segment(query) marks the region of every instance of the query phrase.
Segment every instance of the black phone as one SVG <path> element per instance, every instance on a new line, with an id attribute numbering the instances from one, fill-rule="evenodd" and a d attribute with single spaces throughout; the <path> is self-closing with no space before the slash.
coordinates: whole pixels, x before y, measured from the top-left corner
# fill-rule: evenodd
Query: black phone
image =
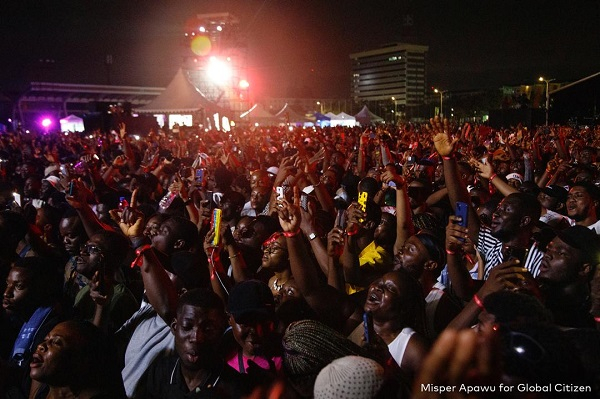
<path id="1" fill-rule="evenodd" d="M 521 264 L 524 264 L 528 254 L 528 248 L 517 247 L 513 246 L 503 246 L 503 257 L 504 261 L 507 261 L 515 259 L 519 260 Z"/>
<path id="2" fill-rule="evenodd" d="M 336 226 L 341 228 L 344 229 L 346 228 L 346 211 L 343 209 L 339 209 L 337 212 L 336 220 L 335 225 Z"/>
<path id="3" fill-rule="evenodd" d="M 371 312 L 364 312 L 363 315 L 363 320 L 364 334 L 365 340 L 367 343 L 371 343 L 375 334 L 373 326 L 373 320 Z"/>
<path id="4" fill-rule="evenodd" d="M 69 196 L 73 196 L 75 194 L 76 190 L 76 186 L 74 181 L 72 181 L 69 183 L 68 194 Z"/>

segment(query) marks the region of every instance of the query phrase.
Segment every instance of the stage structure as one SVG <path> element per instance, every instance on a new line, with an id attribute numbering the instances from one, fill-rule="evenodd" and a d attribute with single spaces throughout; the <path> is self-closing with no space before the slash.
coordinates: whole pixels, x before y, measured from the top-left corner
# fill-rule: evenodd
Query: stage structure
<path id="1" fill-rule="evenodd" d="M 186 24 L 184 35 L 183 58 L 183 69 L 187 78 L 207 100 L 222 109 L 232 111 L 233 115 L 238 116 L 244 111 L 248 110 L 251 104 L 249 96 L 250 85 L 248 81 L 247 52 L 247 43 L 240 31 L 240 19 L 229 13 L 199 14 Z"/>

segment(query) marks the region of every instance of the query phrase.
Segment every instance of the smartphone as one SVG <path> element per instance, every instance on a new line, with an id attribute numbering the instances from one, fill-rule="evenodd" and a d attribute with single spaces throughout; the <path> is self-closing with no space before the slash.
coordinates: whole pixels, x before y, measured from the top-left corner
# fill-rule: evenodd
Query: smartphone
<path id="1" fill-rule="evenodd" d="M 14 200 L 19 207 L 23 206 L 22 205 L 21 200 L 21 195 L 19 193 L 15 192 L 16 193 L 13 193 Z"/>
<path id="2" fill-rule="evenodd" d="M 457 224 L 463 227 L 467 227 L 468 225 L 468 205 L 465 203 L 460 201 L 456 203 L 456 210 L 455 215 L 461 217 L 461 221 Z"/>
<path id="3" fill-rule="evenodd" d="M 75 182 L 73 181 L 72 180 L 69 184 L 68 193 L 69 196 L 73 196 L 75 194 L 76 190 Z"/>
<path id="4" fill-rule="evenodd" d="M 202 169 L 197 169 L 195 172 L 195 176 L 194 183 L 196 186 L 200 186 L 203 184 L 204 174 L 204 170 Z"/>
<path id="5" fill-rule="evenodd" d="M 217 208 L 213 210 L 211 227 L 214 229 L 215 234 L 212 243 L 213 246 L 217 246 L 219 243 L 220 230 L 221 218 L 222 213 L 221 209 Z"/>
<path id="6" fill-rule="evenodd" d="M 373 320 L 371 312 L 364 312 L 363 315 L 363 321 L 364 335 L 366 343 L 371 343 L 375 334 L 373 326 Z"/>
<path id="7" fill-rule="evenodd" d="M 512 246 L 503 246 L 503 257 L 504 261 L 506 261 L 515 259 L 519 260 L 521 264 L 524 264 L 528 254 L 528 248 L 523 248 Z"/>
<path id="8" fill-rule="evenodd" d="M 359 192 L 358 201 L 359 207 L 361 211 L 366 212 L 367 201 L 368 199 L 368 192 L 364 191 L 360 191 L 362 192 Z M 364 219 L 361 218 L 362 219 L 358 221 L 360 222 L 364 222 Z"/>
<path id="9" fill-rule="evenodd" d="M 277 186 L 276 189 L 276 199 L 277 201 L 285 199 L 284 198 L 284 188 L 281 186 Z"/>
<path id="10" fill-rule="evenodd" d="M 304 211 L 308 212 L 308 200 L 309 202 L 308 196 L 307 194 L 302 192 L 301 194 L 300 201 L 300 206 Z"/>
<path id="11" fill-rule="evenodd" d="M 344 209 L 339 209 L 337 212 L 335 224 L 335 226 L 341 227 L 339 228 L 344 229 L 346 228 L 346 214 Z"/>
<path id="12" fill-rule="evenodd" d="M 125 208 L 129 206 L 128 202 L 125 197 L 120 197 L 119 201 L 119 205 L 118 207 L 119 211 L 123 211 Z"/>

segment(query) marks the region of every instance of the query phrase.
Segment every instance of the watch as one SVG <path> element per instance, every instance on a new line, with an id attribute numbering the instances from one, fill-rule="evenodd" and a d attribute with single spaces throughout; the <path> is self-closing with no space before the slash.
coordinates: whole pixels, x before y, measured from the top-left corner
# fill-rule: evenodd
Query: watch
<path id="1" fill-rule="evenodd" d="M 315 239 L 316 237 L 317 239 L 317 235 L 313 232 L 311 232 L 308 236 L 309 240 L 311 241 Z"/>

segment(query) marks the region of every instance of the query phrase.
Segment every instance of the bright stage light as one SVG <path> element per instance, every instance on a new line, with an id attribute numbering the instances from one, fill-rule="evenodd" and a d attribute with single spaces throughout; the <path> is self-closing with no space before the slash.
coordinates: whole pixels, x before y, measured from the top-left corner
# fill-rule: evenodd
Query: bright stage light
<path id="1" fill-rule="evenodd" d="M 240 80 L 239 85 L 240 89 L 245 89 L 249 88 L 249 82 L 247 80 L 243 79 L 244 80 Z"/>
<path id="2" fill-rule="evenodd" d="M 41 122 L 41 124 L 44 128 L 48 128 L 52 123 L 52 121 L 48 118 L 44 118 Z"/>
<path id="3" fill-rule="evenodd" d="M 231 66 L 227 63 L 220 60 L 215 57 L 211 57 L 207 66 L 206 72 L 209 79 L 214 83 L 218 85 L 223 85 L 227 83 L 231 80 L 232 75 L 232 71 Z"/>

